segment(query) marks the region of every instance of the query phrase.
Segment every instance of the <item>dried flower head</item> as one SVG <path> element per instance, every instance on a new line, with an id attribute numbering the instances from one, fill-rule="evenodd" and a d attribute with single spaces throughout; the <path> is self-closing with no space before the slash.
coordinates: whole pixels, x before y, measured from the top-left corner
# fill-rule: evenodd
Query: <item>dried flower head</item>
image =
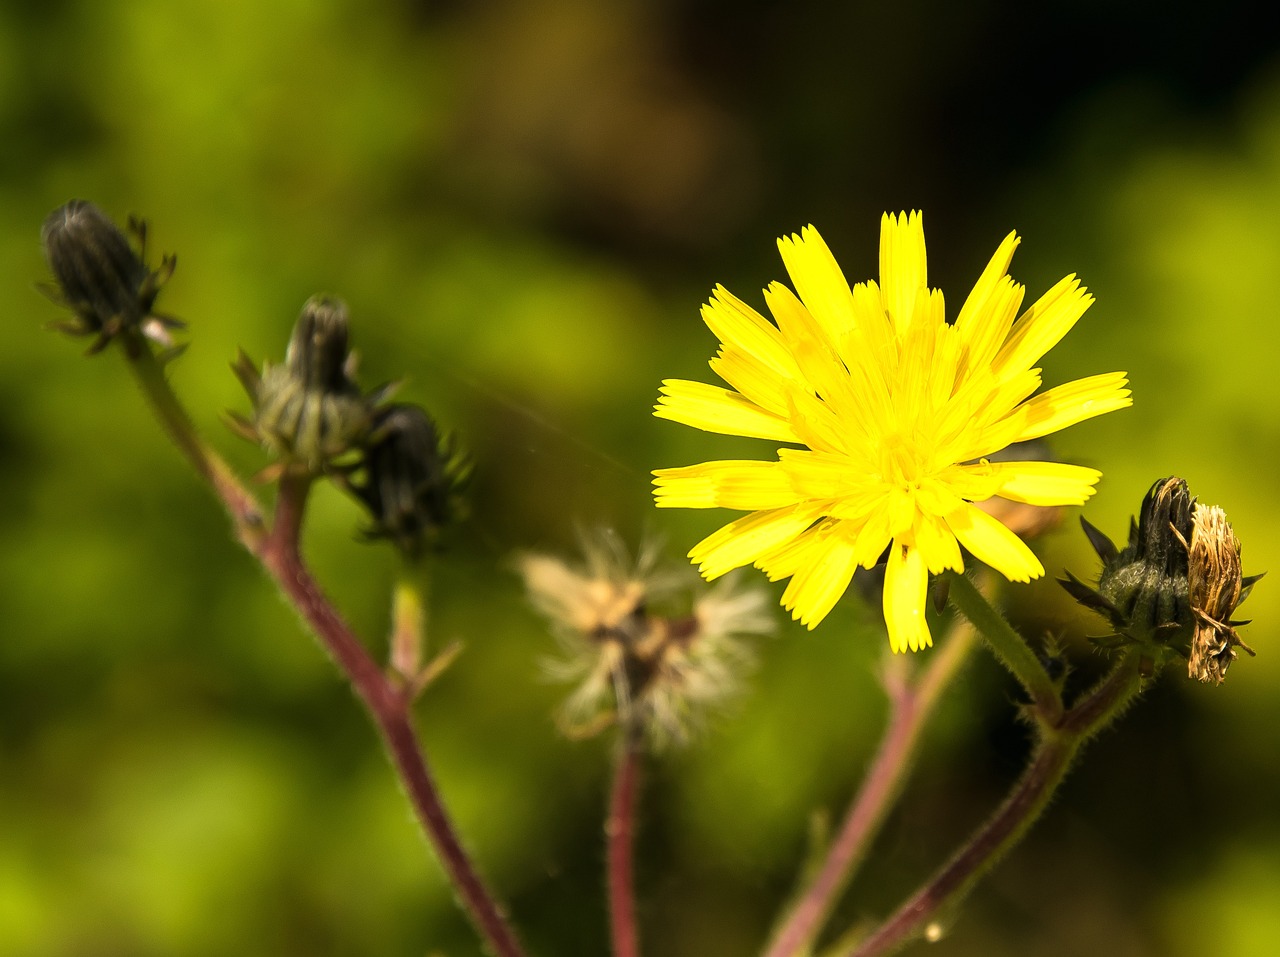
<path id="1" fill-rule="evenodd" d="M 738 677 L 751 658 L 741 638 L 773 631 L 766 598 L 760 590 L 740 589 L 731 580 L 697 592 L 686 612 L 672 607 L 694 582 L 684 569 L 659 568 L 654 548 L 647 548 L 633 561 L 614 532 L 604 530 L 582 538 L 586 564 L 577 567 L 552 556 L 533 554 L 520 557 L 518 565 L 533 605 L 551 621 L 564 657 L 547 664 L 551 676 L 578 684 L 560 712 L 560 725 L 569 736 L 587 737 L 614 723 L 645 732 L 655 746 L 683 742 L 708 711 L 731 697 L 738 688 Z"/>
<path id="2" fill-rule="evenodd" d="M 1194 632 L 1190 648 L 1188 675 L 1203 682 L 1221 683 L 1229 666 L 1236 657 L 1235 648 L 1240 647 L 1252 656 L 1256 653 L 1238 637 L 1235 627 L 1246 623 L 1229 620 L 1243 598 L 1245 585 L 1241 569 L 1241 545 L 1222 509 L 1216 506 L 1198 505 L 1195 511 L 1190 541 L 1187 545 L 1189 596 L 1194 622 Z"/>
<path id="3" fill-rule="evenodd" d="M 355 357 L 348 347 L 349 318 L 346 305 L 339 299 L 316 295 L 306 302 L 294 327 L 282 366 L 264 362 L 261 374 L 243 351 L 232 367 L 251 398 L 254 414 L 252 421 L 232 414 L 231 424 L 242 436 L 259 442 L 280 460 L 282 468 L 294 467 L 316 475 L 358 447 L 371 428 L 375 406 L 385 397 L 387 389 L 364 395 L 354 380 Z"/>
<path id="4" fill-rule="evenodd" d="M 1220 683 L 1239 646 L 1252 653 L 1237 636 L 1235 627 L 1245 623 L 1229 619 L 1259 576 L 1241 576 L 1240 544 L 1220 508 L 1198 504 L 1182 478 L 1172 477 L 1155 482 L 1144 498 L 1138 521 L 1131 521 L 1128 545 L 1120 551 L 1104 534 L 1082 519 L 1082 526 L 1103 563 L 1096 590 L 1069 572 L 1060 582 L 1080 603 L 1107 617 L 1116 633 L 1097 642 L 1105 647 L 1140 646 L 1156 665 L 1172 655 L 1188 658 L 1190 677 Z"/>
<path id="5" fill-rule="evenodd" d="M 146 224 L 131 218 L 128 226 L 139 244 L 136 250 L 115 223 L 94 203 L 76 199 L 53 211 L 44 223 L 41 236 L 46 256 L 57 285 L 45 290 L 53 300 L 74 312 L 76 321 L 54 325 L 70 335 L 97 337 L 88 350 L 90 354 L 100 351 L 113 339 L 123 336 L 127 351 L 133 356 L 141 346 L 138 336 L 149 338 L 167 347 L 173 346 L 168 330 L 184 325 L 175 318 L 153 311 L 156 297 L 176 266 L 176 257 L 166 255 L 156 271 L 146 266 Z"/>

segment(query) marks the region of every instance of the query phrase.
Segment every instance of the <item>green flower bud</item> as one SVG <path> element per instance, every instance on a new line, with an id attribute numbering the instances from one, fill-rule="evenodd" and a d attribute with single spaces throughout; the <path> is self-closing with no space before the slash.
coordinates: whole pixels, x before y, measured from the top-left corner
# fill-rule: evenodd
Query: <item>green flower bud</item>
<path id="1" fill-rule="evenodd" d="M 352 377 L 353 360 L 348 347 L 348 312 L 341 300 L 317 295 L 306 302 L 294 327 L 283 366 L 264 363 L 261 375 L 243 352 L 233 367 L 250 396 L 255 410 L 252 421 L 236 418 L 233 423 L 244 436 L 260 442 L 281 460 L 283 467 L 295 466 L 316 474 L 359 447 L 369 431 L 380 391 L 365 397 Z"/>

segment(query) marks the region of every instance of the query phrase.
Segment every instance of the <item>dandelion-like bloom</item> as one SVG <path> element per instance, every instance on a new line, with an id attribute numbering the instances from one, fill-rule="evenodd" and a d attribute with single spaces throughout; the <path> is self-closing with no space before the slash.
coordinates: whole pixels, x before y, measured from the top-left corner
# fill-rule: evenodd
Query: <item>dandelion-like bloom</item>
<path id="1" fill-rule="evenodd" d="M 701 314 L 722 345 L 710 366 L 731 388 L 666 379 L 655 414 L 707 431 L 761 438 L 802 446 L 779 449 L 777 461 L 719 461 L 655 471 L 657 505 L 665 507 L 724 507 L 752 512 L 703 539 L 690 553 L 707 579 L 752 563 L 774 580 L 790 577 L 782 604 L 810 629 L 825 617 L 846 589 L 857 566 L 872 568 L 888 550 L 883 606 L 891 644 L 896 652 L 931 645 L 924 610 L 929 573 L 964 569 L 960 546 L 1014 581 L 1042 576 L 1042 564 L 1018 536 L 974 504 L 994 497 L 1043 506 L 1083 504 L 1101 475 L 1092 468 L 1042 461 L 988 461 L 1000 449 L 1132 404 L 1124 372 L 1088 377 L 1033 395 L 1042 383 L 1038 362 L 1073 326 L 1093 300 L 1073 275 L 1063 279 L 1019 316 L 1024 289 L 1006 274 L 1019 237 L 1006 236 L 952 322 L 945 320 L 943 293 L 928 288 L 922 218 L 918 212 L 881 219 L 880 279 L 851 286 L 813 226 L 778 243 L 796 292 L 775 281 L 764 293 L 775 324 L 719 286 Z"/>

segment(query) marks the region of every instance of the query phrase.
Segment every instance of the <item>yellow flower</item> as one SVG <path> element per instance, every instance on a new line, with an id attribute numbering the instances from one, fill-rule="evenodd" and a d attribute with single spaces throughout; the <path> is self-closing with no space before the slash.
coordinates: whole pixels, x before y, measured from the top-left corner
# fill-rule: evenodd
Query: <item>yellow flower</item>
<path id="1" fill-rule="evenodd" d="M 659 507 L 723 507 L 751 512 L 708 536 L 688 553 L 708 580 L 752 563 L 774 580 L 790 577 L 781 603 L 810 629 L 823 619 L 846 589 L 857 566 L 873 568 L 888 548 L 883 604 L 891 645 L 896 652 L 931 645 L 924 610 L 929 573 L 964 569 L 960 546 L 1014 581 L 1042 576 L 1043 566 L 1020 538 L 973 504 L 996 496 L 1033 505 L 1082 505 L 1101 475 L 1091 468 L 1041 461 L 988 461 L 987 457 L 1011 445 L 1132 404 L 1124 372 L 1093 376 L 1040 392 L 1039 359 L 1067 333 L 1093 301 L 1074 276 L 1067 276 L 1018 317 L 1024 290 L 1006 274 L 1019 237 L 1010 232 L 993 256 L 952 323 L 945 319 L 942 292 L 928 289 L 922 217 L 918 212 L 881 218 L 880 279 L 851 287 L 813 226 L 778 243 L 796 292 L 775 281 L 763 293 L 776 325 L 719 286 L 701 315 L 722 346 L 710 366 L 732 389 L 685 380 L 665 379 L 655 415 L 711 432 L 762 438 L 802 447 L 779 449 L 777 461 L 719 461 L 655 471 Z"/>

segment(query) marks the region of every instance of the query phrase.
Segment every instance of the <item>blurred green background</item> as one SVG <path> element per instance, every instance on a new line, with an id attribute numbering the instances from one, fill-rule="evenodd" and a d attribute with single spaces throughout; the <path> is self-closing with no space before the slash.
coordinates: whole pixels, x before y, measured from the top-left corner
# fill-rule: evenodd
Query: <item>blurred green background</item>
<path id="1" fill-rule="evenodd" d="M 1048 383 L 1124 368 L 1132 377 L 1135 407 L 1062 433 L 1055 451 L 1106 472 L 1088 517 L 1118 539 L 1152 480 L 1175 472 L 1228 513 L 1244 543 L 1245 572 L 1280 568 L 1274 477 L 1280 460 L 1275 281 L 1280 272 L 1280 41 L 1250 20 L 1253 5 L 1071 4 L 506 0 L 473 3 L 9 0 L 0 7 L 0 273 L 8 336 L 0 367 L 0 956 L 470 954 L 478 952 L 354 698 L 231 536 L 220 512 L 157 431 L 115 354 L 82 360 L 81 345 L 42 330 L 58 313 L 32 289 L 46 274 L 37 237 L 45 214 L 73 196 L 150 218 L 155 249 L 180 255 L 162 307 L 190 321 L 191 347 L 172 374 L 199 423 L 246 473 L 265 460 L 222 428 L 221 411 L 247 405 L 226 365 L 237 349 L 278 360 L 301 302 L 321 290 L 349 301 L 366 386 L 405 374 L 404 393 L 461 434 L 477 462 L 471 525 L 437 568 L 431 633 L 468 649 L 420 705 L 421 726 L 450 808 L 536 954 L 605 953 L 600 836 L 609 743 L 562 741 L 549 718 L 562 692 L 540 676 L 552 640 L 526 605 L 509 559 L 515 549 L 572 550 L 574 523 L 666 536 L 675 559 L 728 515 L 654 511 L 649 469 L 769 451 L 767 445 L 699 434 L 648 415 L 661 377 L 703 377 L 715 344 L 696 313 L 716 281 L 760 306 L 759 288 L 784 275 L 773 239 L 814 222 L 854 280 L 874 275 L 880 212 L 924 209 L 932 274 L 955 308 L 1009 228 L 1025 237 L 1012 271 L 1034 297 L 1067 272 L 1078 272 L 1099 300 L 1045 364 Z M 1280 722 L 1279 588 L 1266 579 L 1246 607 L 1258 659 L 1241 661 L 1219 689 L 1170 674 L 1088 752 L 1044 821 L 975 894 L 936 955 L 1265 955 L 1280 935 L 1280 764 L 1270 733 Z M 650 772 L 641 823 L 641 914 L 651 955 L 752 954 L 793 881 L 813 811 L 839 814 L 879 735 L 884 706 L 873 675 L 886 649 L 873 612 L 852 595 L 814 634 L 783 624 L 737 711 Z M 1020 769 L 1027 748 L 1002 671 L 979 654 L 946 702 L 912 786 L 841 913 L 843 922 L 876 917 L 916 884 L 997 799 Z M 314 502 L 307 549 L 338 603 L 381 654 L 394 563 L 384 550 L 357 543 L 358 511 L 328 489 Z M 1080 636 L 1097 631 L 1049 580 L 1008 590 L 1032 634 L 1064 634 L 1083 670 L 1099 666 Z M 1095 573 L 1074 516 L 1041 546 L 1047 569 Z"/>

